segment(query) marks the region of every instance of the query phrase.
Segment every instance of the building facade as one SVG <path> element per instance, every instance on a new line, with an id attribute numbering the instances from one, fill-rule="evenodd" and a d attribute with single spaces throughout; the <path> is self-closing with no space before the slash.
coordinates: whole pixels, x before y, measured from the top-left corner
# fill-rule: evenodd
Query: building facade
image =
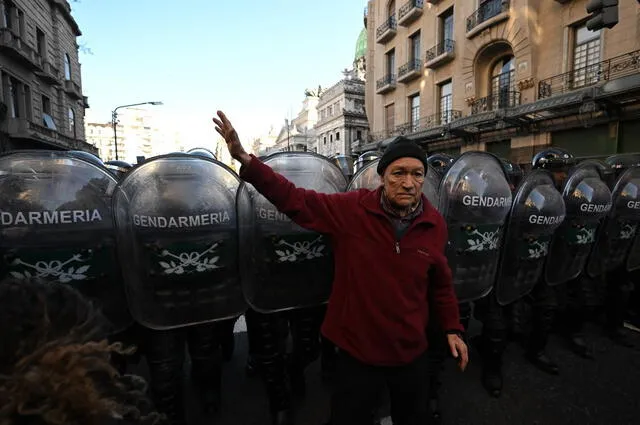
<path id="1" fill-rule="evenodd" d="M 16 149 L 77 149 L 97 153 L 95 148 L 85 142 L 84 125 L 84 114 L 88 104 L 87 98 L 83 96 L 79 50 L 76 40 L 81 32 L 71 13 L 70 4 L 65 0 L 0 0 L 0 152 Z"/>
<path id="2" fill-rule="evenodd" d="M 281 151 L 305 151 L 316 152 L 316 137 L 315 126 L 318 121 L 318 114 L 317 107 L 319 99 L 318 94 L 321 90 L 320 86 L 317 91 L 306 90 L 304 99 L 301 110 L 296 117 L 291 120 L 285 119 L 285 124 L 281 128 L 273 145 L 267 148 L 265 154 Z"/>
<path id="3" fill-rule="evenodd" d="M 534 153 L 550 145 L 566 148 L 578 156 L 601 156 L 640 150 L 640 90 L 640 3 L 632 1 L 619 2 L 619 24 L 613 28 L 594 32 L 586 29 L 586 0 L 371 0 L 365 17 L 368 31 L 366 103 L 372 134 L 366 149 L 376 148 L 390 137 L 402 134 L 424 145 L 430 151 L 443 151 L 454 154 L 470 150 L 485 150 L 522 164 L 529 163 Z"/>
<path id="4" fill-rule="evenodd" d="M 365 87 L 365 82 L 357 77 L 358 71 L 354 70 L 344 72 L 345 77 L 339 82 L 322 93 L 318 102 L 319 120 L 316 125 L 317 141 L 317 153 L 328 156 L 339 154 L 344 155 L 351 155 L 368 135 L 368 120 L 364 109 Z"/>
<path id="5" fill-rule="evenodd" d="M 117 133 L 118 159 L 135 164 L 138 156 L 150 157 L 173 152 L 184 152 L 186 148 L 178 131 L 171 131 L 164 126 L 162 118 L 149 108 L 144 106 L 122 109 L 118 114 Z M 86 122 L 86 134 L 87 142 L 97 148 L 101 159 L 107 161 L 116 159 L 116 153 L 112 123 L 96 122 Z"/>

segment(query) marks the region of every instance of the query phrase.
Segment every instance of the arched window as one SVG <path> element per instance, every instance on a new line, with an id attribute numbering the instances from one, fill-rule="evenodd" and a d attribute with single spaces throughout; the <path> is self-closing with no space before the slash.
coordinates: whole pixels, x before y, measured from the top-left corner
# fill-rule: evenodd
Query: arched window
<path id="1" fill-rule="evenodd" d="M 395 16 L 395 11 L 396 7 L 395 0 L 391 0 L 388 5 L 387 12 L 389 13 L 387 14 L 388 18 L 390 18 Z"/>
<path id="2" fill-rule="evenodd" d="M 68 112 L 69 130 L 75 139 L 76 137 L 76 131 L 75 118 L 75 114 L 72 108 L 69 108 Z"/>
<path id="3" fill-rule="evenodd" d="M 65 52 L 64 59 L 64 66 L 65 80 L 71 80 L 71 61 L 69 55 Z"/>
<path id="4" fill-rule="evenodd" d="M 511 106 L 515 106 L 511 100 L 514 96 L 515 88 L 515 57 L 512 55 L 504 56 L 494 63 L 491 74 L 491 90 L 493 98 L 494 108 L 501 108 Z"/>

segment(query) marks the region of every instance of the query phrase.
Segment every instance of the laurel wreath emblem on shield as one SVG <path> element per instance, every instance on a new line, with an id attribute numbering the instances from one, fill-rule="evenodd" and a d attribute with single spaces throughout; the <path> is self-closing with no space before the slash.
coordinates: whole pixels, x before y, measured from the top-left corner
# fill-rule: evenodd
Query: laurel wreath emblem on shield
<path id="1" fill-rule="evenodd" d="M 49 278 L 55 278 L 62 283 L 68 283 L 74 281 L 80 281 L 88 279 L 87 272 L 90 268 L 90 265 L 83 265 L 79 267 L 70 267 L 65 270 L 66 266 L 75 262 L 85 262 L 89 258 L 83 259 L 80 254 L 76 254 L 64 262 L 58 260 L 48 261 L 39 261 L 34 264 L 27 263 L 18 258 L 11 262 L 12 266 L 24 266 L 26 269 L 21 272 L 17 271 L 10 271 L 10 274 L 17 279 L 23 280 L 35 277 L 44 279 Z M 31 269 L 33 273 L 28 270 Z"/>
<path id="2" fill-rule="evenodd" d="M 637 225 L 628 223 L 625 223 L 623 227 L 621 228 L 619 238 L 623 240 L 627 240 L 631 239 L 635 236 L 637 228 Z"/>
<path id="3" fill-rule="evenodd" d="M 529 251 L 529 257 L 526 259 L 539 259 L 546 256 L 548 252 L 549 243 L 546 241 L 541 242 L 537 241 L 533 241 L 529 246 L 528 253 Z"/>
<path id="4" fill-rule="evenodd" d="M 315 258 L 323 257 L 326 246 L 320 243 L 322 236 L 320 236 L 312 241 L 290 243 L 281 238 L 276 244 L 276 246 L 287 246 L 289 249 L 275 251 L 278 257 L 278 261 L 283 262 L 295 262 L 314 259 Z"/>
<path id="5" fill-rule="evenodd" d="M 576 237 L 576 244 L 581 245 L 586 245 L 595 242 L 595 238 L 596 228 L 589 228 L 583 227 L 577 232 Z"/>
<path id="6" fill-rule="evenodd" d="M 185 252 L 177 254 L 171 252 L 165 249 L 161 252 L 161 257 L 167 257 L 174 260 L 160 261 L 158 264 L 164 269 L 164 273 L 169 275 L 173 274 L 180 275 L 187 273 L 202 272 L 216 269 L 221 267 L 217 263 L 220 258 L 219 256 L 209 257 L 204 257 L 208 254 L 212 253 L 218 247 L 218 243 L 215 243 L 202 252 Z"/>
<path id="7" fill-rule="evenodd" d="M 493 250 L 497 249 L 499 241 L 499 236 L 500 232 L 499 229 L 494 231 L 481 232 L 477 230 L 477 229 L 469 233 L 469 236 L 477 236 L 480 238 L 472 239 L 467 239 L 468 247 L 465 251 L 484 251 Z"/>

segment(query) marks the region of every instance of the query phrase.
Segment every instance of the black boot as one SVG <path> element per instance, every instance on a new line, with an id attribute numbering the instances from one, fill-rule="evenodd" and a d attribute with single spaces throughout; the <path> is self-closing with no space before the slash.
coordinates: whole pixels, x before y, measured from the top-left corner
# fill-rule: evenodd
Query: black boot
<path id="1" fill-rule="evenodd" d="M 214 413 L 219 411 L 221 404 L 222 366 L 223 361 L 220 344 L 221 333 L 221 328 L 216 324 L 205 324 L 194 326 L 187 328 L 188 347 L 191 359 L 192 367 L 191 373 L 193 382 L 198 390 L 202 407 L 205 413 L 209 414 Z"/>
<path id="2" fill-rule="evenodd" d="M 544 351 L 537 352 L 528 352 L 525 357 L 535 366 L 542 371 L 552 375 L 559 375 L 559 370 L 558 365 L 550 359 Z"/>
<path id="3" fill-rule="evenodd" d="M 592 351 L 588 346 L 585 340 L 581 334 L 573 334 L 568 336 L 568 340 L 569 348 L 577 355 L 583 358 L 588 359 L 594 359 Z"/>
<path id="4" fill-rule="evenodd" d="M 500 398 L 503 385 L 503 380 L 501 367 L 501 363 L 497 362 L 486 362 L 484 364 L 482 376 L 482 383 L 486 391 L 492 396 L 496 398 Z"/>
<path id="5" fill-rule="evenodd" d="M 294 425 L 292 413 L 290 409 L 282 410 L 276 412 L 272 412 L 272 425 Z"/>

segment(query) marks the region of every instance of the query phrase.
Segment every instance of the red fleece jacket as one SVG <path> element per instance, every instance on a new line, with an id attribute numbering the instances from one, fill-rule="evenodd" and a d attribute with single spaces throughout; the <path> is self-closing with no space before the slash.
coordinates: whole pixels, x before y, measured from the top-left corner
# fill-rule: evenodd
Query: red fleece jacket
<path id="1" fill-rule="evenodd" d="M 446 222 L 423 195 L 423 213 L 414 220 L 402 238 L 397 241 L 393 224 L 380 205 L 381 188 L 375 191 L 365 190 L 334 194 L 323 194 L 297 187 L 253 156 L 251 162 L 241 169 L 240 176 L 253 186 L 281 211 L 302 227 L 329 235 L 333 245 L 335 270 L 332 291 L 321 333 L 337 346 L 366 364 L 384 366 L 395 366 L 410 363 L 427 349 L 426 327 L 430 316 L 428 298 L 431 298 L 437 320 L 445 331 L 463 331 L 459 318 L 458 304 L 454 291 L 451 272 L 444 251 L 448 237 Z"/>

